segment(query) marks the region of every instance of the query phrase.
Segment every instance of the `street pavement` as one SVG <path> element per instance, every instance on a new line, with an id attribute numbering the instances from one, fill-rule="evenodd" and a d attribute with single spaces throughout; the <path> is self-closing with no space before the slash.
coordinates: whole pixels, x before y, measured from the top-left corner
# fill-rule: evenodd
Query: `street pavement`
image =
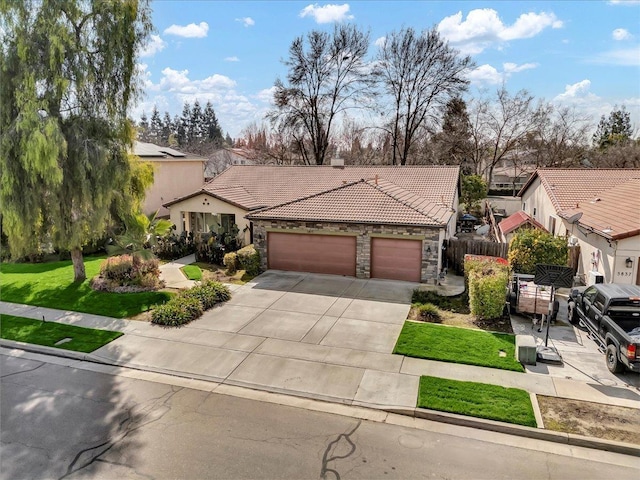
<path id="1" fill-rule="evenodd" d="M 270 478 L 368 479 L 453 478 L 495 479 L 500 478 L 537 479 L 636 478 L 640 469 L 636 457 L 456 426 L 357 407 L 334 404 L 134 370 L 23 352 L 8 353 L 2 348 L 0 358 L 1 381 L 0 412 L 2 450 L 0 477 L 9 479 L 26 478 L 218 478 L 233 479 Z"/>
<path id="2" fill-rule="evenodd" d="M 181 328 L 164 328 L 145 322 L 120 319 L 0 302 L 0 313 L 10 314 L 83 326 L 121 331 L 126 334 L 89 355 L 81 355 L 88 360 L 166 374 L 344 404 L 411 413 L 415 409 L 420 375 L 427 375 L 466 381 L 475 381 L 523 389 L 533 394 L 561 397 L 640 409 L 640 395 L 634 382 L 638 374 L 614 376 L 605 384 L 603 376 L 576 376 L 573 367 L 559 368 L 543 365 L 527 368 L 527 374 L 474 366 L 417 359 L 392 354 L 395 342 L 409 311 L 411 292 L 420 284 L 285 272 L 269 271 L 243 286 L 231 285 L 233 296 L 230 301 L 207 312 L 199 319 Z M 557 326 L 552 326 L 553 341 L 559 342 Z M 4 346 L 15 347 L 15 342 L 1 341 Z M 538 406 L 533 396 L 534 410 Z"/>

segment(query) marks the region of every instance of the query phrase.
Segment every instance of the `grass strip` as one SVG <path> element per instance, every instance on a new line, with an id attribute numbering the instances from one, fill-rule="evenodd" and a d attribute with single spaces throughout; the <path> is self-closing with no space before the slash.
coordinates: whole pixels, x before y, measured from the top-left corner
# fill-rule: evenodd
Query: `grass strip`
<path id="1" fill-rule="evenodd" d="M 86 257 L 84 262 L 87 280 L 83 282 L 74 282 L 73 267 L 71 261 L 65 261 L 31 264 L 3 263 L 0 267 L 0 285 L 3 301 L 96 314 L 118 318 L 130 317 L 149 310 L 153 305 L 166 303 L 172 296 L 170 292 L 115 293 L 92 290 L 88 281 L 99 273 L 101 264 L 106 257 L 98 257 Z"/>
<path id="2" fill-rule="evenodd" d="M 412 357 L 495 368 L 520 372 L 525 370 L 515 358 L 515 336 L 510 334 L 490 332 L 427 323 L 411 322 L 407 321 L 404 325 L 396 344 L 394 353 Z"/>
<path id="3" fill-rule="evenodd" d="M 499 421 L 532 427 L 537 427 L 534 413 L 529 394 L 524 390 L 480 383 L 459 381 L 427 376 L 421 376 L 418 398 L 418 407 L 458 414 Z"/>
<path id="4" fill-rule="evenodd" d="M 86 353 L 90 353 L 121 336 L 122 332 L 94 329 L 52 322 L 48 322 L 10 315 L 0 315 L 0 337 L 4 339 L 52 347 Z M 59 345 L 54 344 L 66 338 L 72 339 Z"/>
<path id="5" fill-rule="evenodd" d="M 186 277 L 190 280 L 197 281 L 201 281 L 203 273 L 199 266 L 194 264 L 190 264 L 180 268 L 181 270 Z"/>

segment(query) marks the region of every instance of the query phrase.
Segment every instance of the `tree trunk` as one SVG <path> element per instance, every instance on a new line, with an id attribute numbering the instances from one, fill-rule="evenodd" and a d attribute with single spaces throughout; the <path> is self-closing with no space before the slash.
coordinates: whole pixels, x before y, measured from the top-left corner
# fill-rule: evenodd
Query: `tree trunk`
<path id="1" fill-rule="evenodd" d="M 83 256 L 81 248 L 75 248 L 71 250 L 71 256 L 73 264 L 74 272 L 74 282 L 81 282 L 86 280 L 86 276 L 85 267 L 83 261 Z"/>

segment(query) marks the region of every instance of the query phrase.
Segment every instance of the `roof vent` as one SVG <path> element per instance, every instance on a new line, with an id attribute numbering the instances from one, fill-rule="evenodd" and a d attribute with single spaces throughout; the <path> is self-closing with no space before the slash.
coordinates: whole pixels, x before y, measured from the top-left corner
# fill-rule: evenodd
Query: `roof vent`
<path id="1" fill-rule="evenodd" d="M 602 200 L 598 197 L 597 197 L 593 199 L 590 203 L 594 204 Z"/>

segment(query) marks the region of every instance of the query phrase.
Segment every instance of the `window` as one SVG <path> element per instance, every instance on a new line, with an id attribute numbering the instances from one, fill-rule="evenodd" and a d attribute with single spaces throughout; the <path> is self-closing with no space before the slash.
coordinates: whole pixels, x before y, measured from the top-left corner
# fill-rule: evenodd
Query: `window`
<path id="1" fill-rule="evenodd" d="M 214 231 L 218 231 L 218 219 L 216 215 L 210 213 L 198 212 L 190 212 L 190 221 L 191 231 L 194 233 L 209 233 L 213 230 Z"/>
<path id="2" fill-rule="evenodd" d="M 536 209 L 534 206 L 533 211 L 533 217 L 537 216 L 536 215 Z"/>
<path id="3" fill-rule="evenodd" d="M 593 303 L 594 307 L 595 307 L 601 312 L 603 312 L 604 308 L 605 300 L 604 296 L 600 293 L 598 293 Z"/>
<path id="4" fill-rule="evenodd" d="M 556 219 L 555 217 L 551 216 L 549 216 L 548 227 L 549 232 L 553 235 L 555 235 Z"/>
<path id="5" fill-rule="evenodd" d="M 597 291 L 595 287 L 590 287 L 584 291 L 583 298 L 591 303 L 593 303 L 595 297 L 597 293 Z"/>
<path id="6" fill-rule="evenodd" d="M 230 233 L 232 229 L 236 222 L 235 221 L 235 214 L 222 214 L 220 215 L 221 219 L 220 220 L 221 232 Z"/>

